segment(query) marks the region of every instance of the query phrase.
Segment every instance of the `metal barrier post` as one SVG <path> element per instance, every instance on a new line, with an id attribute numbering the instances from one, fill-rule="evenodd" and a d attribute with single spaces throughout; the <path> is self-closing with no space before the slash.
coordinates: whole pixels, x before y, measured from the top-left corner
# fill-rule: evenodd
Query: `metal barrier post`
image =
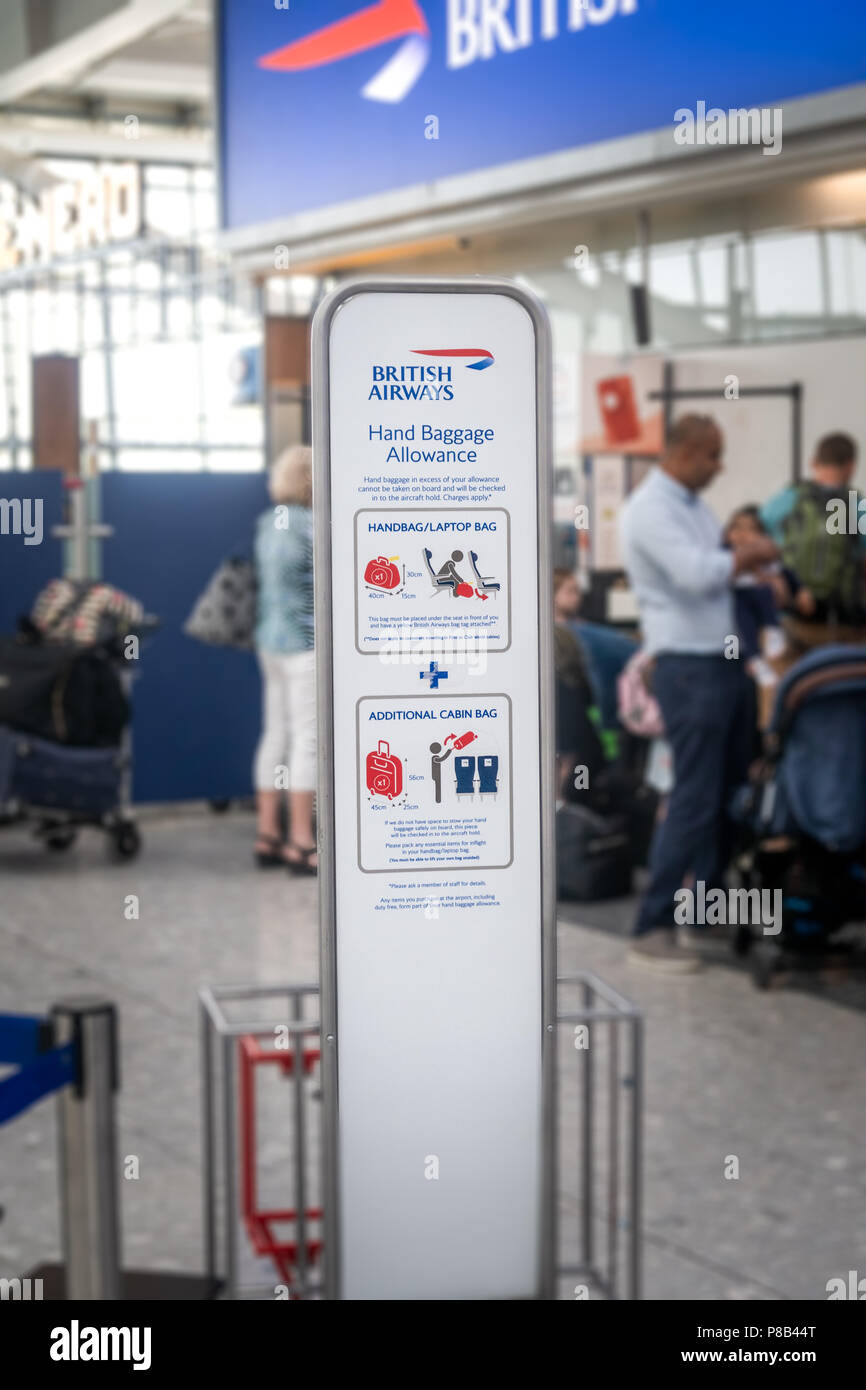
<path id="1" fill-rule="evenodd" d="M 58 1117 L 62 1227 L 68 1300 L 119 1300 L 122 1294 L 114 1095 L 118 1085 L 117 1017 L 114 1005 L 98 997 L 79 997 L 59 1001 L 52 1010 L 56 1043 L 74 1042 L 76 1046 L 76 1082 L 63 1088 L 58 1097 Z"/>
<path id="2" fill-rule="evenodd" d="M 235 1083 L 235 1070 L 237 1063 L 235 1038 L 227 1034 L 222 1040 L 223 1089 L 224 1157 L 225 1187 L 227 1211 L 226 1224 L 226 1297 L 233 1300 L 239 1297 L 239 1223 L 237 1179 L 236 1144 L 237 1111 Z"/>
<path id="3" fill-rule="evenodd" d="M 216 1234 L 216 1184 L 213 1148 L 213 1130 L 215 1110 L 213 1076 L 213 1051 L 211 1043 L 212 1024 L 204 999 L 199 1001 L 202 1083 L 202 1173 L 203 1197 L 203 1227 L 205 1239 L 205 1272 L 210 1285 L 216 1284 L 217 1277 Z"/>
<path id="4" fill-rule="evenodd" d="M 594 1247 L 594 1058 L 592 1029 L 589 1025 L 589 1044 L 583 1053 L 582 1144 L 581 1178 L 582 1182 L 582 1234 L 583 1248 L 582 1261 L 587 1270 L 593 1270 L 595 1256 Z M 591 1011 L 594 1001 L 593 984 L 588 980 L 583 984 L 584 1008 L 586 1012 Z"/>

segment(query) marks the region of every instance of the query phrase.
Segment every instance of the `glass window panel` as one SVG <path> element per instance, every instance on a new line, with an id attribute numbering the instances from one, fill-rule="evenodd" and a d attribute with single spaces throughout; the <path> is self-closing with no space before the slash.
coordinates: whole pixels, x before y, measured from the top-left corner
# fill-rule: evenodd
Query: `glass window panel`
<path id="1" fill-rule="evenodd" d="M 186 293 L 174 293 L 169 298 L 167 308 L 167 323 L 169 336 L 173 339 L 182 339 L 190 336 L 193 331 L 193 318 L 191 301 Z"/>
<path id="2" fill-rule="evenodd" d="M 158 290 L 161 282 L 161 267 L 158 259 L 145 257 L 136 262 L 134 268 L 134 282 L 137 288 L 143 291 L 148 290 L 153 291 Z"/>
<path id="3" fill-rule="evenodd" d="M 89 350 L 82 354 L 80 365 L 80 400 L 81 416 L 83 421 L 92 420 L 102 421 L 107 414 L 106 395 L 105 360 L 102 350 Z"/>
<path id="4" fill-rule="evenodd" d="M 148 293 L 137 296 L 136 315 L 136 328 L 138 339 L 146 341 L 160 337 L 162 322 L 161 307 L 158 296 Z"/>
<path id="5" fill-rule="evenodd" d="M 198 436 L 198 416 L 195 345 L 190 343 L 166 343 L 135 346 L 117 351 L 114 361 L 115 406 L 117 439 L 126 442 L 184 443 L 197 441 Z"/>
<path id="6" fill-rule="evenodd" d="M 101 301 L 98 295 L 85 291 L 80 319 L 83 347 L 87 349 L 101 345 L 104 337 L 103 308 Z"/>
<path id="7" fill-rule="evenodd" d="M 150 234 L 159 234 L 177 238 L 188 238 L 191 233 L 191 212 L 189 199 L 185 190 L 171 190 L 151 189 L 145 195 L 145 224 Z"/>
<path id="8" fill-rule="evenodd" d="M 685 248 L 672 248 L 660 247 L 650 255 L 650 287 L 652 295 L 675 304 L 693 305 L 695 301 L 694 270 L 691 252 Z"/>
<path id="9" fill-rule="evenodd" d="M 719 307 L 726 306 L 728 301 L 728 246 L 723 244 L 704 244 L 698 247 L 697 252 L 700 276 L 701 300 L 705 306 Z"/>
<path id="10" fill-rule="evenodd" d="M 207 439 L 214 444 L 247 443 L 262 446 L 264 437 L 264 415 L 258 398 L 261 390 L 261 341 L 245 333 L 206 339 L 202 346 L 204 404 L 207 417 Z"/>
<path id="11" fill-rule="evenodd" d="M 781 319 L 813 315 L 820 316 L 823 312 L 821 268 L 817 235 L 813 232 L 757 237 L 752 244 L 754 273 L 753 300 L 755 311 L 759 319 Z"/>
<path id="12" fill-rule="evenodd" d="M 831 314 L 843 318 L 851 316 L 866 317 L 866 240 L 861 229 L 844 230 L 825 233 L 826 250 L 830 283 Z"/>
<path id="13" fill-rule="evenodd" d="M 134 316 L 129 295 L 114 293 L 111 299 L 111 332 L 112 340 L 115 345 L 121 345 L 128 344 L 134 336 L 135 332 Z"/>
<path id="14" fill-rule="evenodd" d="M 199 232 L 212 230 L 216 224 L 216 206 L 214 194 L 210 192 L 197 192 L 193 198 L 193 203 L 196 227 Z"/>
<path id="15" fill-rule="evenodd" d="M 173 165 L 153 164 L 145 166 L 145 186 L 147 190 L 154 189 L 170 189 L 185 188 L 190 174 L 186 165 Z"/>

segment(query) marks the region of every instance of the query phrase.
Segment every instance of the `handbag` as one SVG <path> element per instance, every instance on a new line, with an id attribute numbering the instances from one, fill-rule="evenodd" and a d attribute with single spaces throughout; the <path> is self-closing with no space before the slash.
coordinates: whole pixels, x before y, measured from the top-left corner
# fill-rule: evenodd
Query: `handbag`
<path id="1" fill-rule="evenodd" d="M 386 557 L 380 556 L 367 564 L 364 574 L 364 581 L 369 586 L 385 590 L 392 590 L 400 585 L 400 572 L 395 564 Z"/>
<path id="2" fill-rule="evenodd" d="M 623 668 L 617 680 L 618 704 L 618 714 L 620 721 L 628 731 L 638 737 L 651 739 L 664 737 L 665 732 L 663 718 L 660 707 L 649 686 L 653 657 L 642 649 L 634 653 Z"/>
<path id="3" fill-rule="evenodd" d="M 257 614 L 258 582 L 254 560 L 244 557 L 232 557 L 221 563 L 195 604 L 183 628 L 185 635 L 207 644 L 246 650 L 253 649 Z"/>
<path id="4" fill-rule="evenodd" d="M 101 582 L 72 580 L 64 578 L 51 581 L 38 595 L 30 616 L 32 622 L 46 640 L 89 645 L 108 643 L 140 631 L 144 621 L 144 609 L 140 602 L 112 586 Z"/>

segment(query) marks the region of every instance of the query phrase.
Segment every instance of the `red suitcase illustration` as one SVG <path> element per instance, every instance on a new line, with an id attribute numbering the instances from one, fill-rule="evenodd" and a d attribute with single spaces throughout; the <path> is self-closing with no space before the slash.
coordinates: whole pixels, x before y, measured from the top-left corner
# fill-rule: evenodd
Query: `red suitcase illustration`
<path id="1" fill-rule="evenodd" d="M 400 759 L 391 754 L 388 740 L 379 740 L 378 751 L 368 753 L 366 759 L 366 788 L 372 793 L 382 795 L 392 799 L 400 795 L 402 791 L 403 770 Z"/>
<path id="2" fill-rule="evenodd" d="M 380 556 L 368 562 L 364 574 L 364 581 L 370 586 L 386 590 L 392 590 L 400 584 L 401 578 L 399 568 L 387 557 Z"/>

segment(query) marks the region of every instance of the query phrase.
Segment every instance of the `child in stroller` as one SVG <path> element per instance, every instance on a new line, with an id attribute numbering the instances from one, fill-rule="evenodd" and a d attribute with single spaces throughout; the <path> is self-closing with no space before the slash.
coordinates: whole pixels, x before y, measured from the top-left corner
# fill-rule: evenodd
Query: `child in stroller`
<path id="1" fill-rule="evenodd" d="M 760 934 L 760 947 L 755 950 L 753 976 L 759 987 L 768 987 L 776 970 L 823 964 L 846 945 L 838 940 L 842 927 L 866 920 L 866 646 L 830 645 L 813 650 L 789 669 L 779 684 L 766 742 L 766 755 L 754 771 L 750 783 L 737 791 L 731 811 L 740 828 L 740 845 L 734 861 L 746 887 L 780 893 L 782 922 L 773 922 L 771 935 Z M 739 926 L 736 947 L 742 954 L 754 945 L 753 928 Z"/>

